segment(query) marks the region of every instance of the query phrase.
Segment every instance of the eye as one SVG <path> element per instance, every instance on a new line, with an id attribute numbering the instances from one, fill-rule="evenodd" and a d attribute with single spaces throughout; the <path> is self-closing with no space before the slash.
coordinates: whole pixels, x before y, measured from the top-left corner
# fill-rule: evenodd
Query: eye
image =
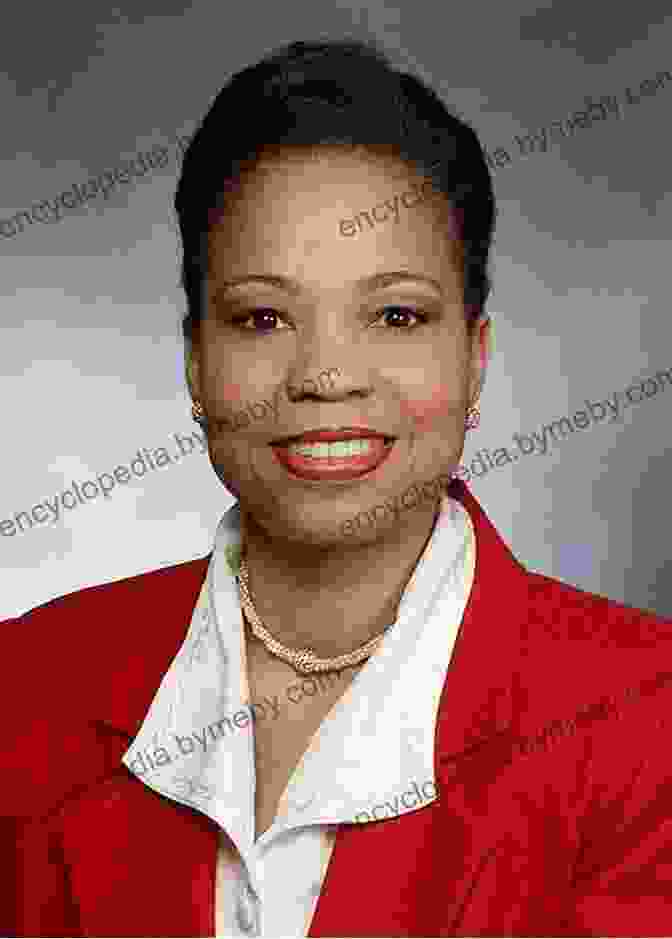
<path id="1" fill-rule="evenodd" d="M 247 310 L 243 314 L 233 318 L 231 323 L 243 329 L 263 333 L 275 331 L 275 326 L 281 319 L 280 314 L 272 308 L 261 307 Z M 429 318 L 427 314 L 422 311 L 403 305 L 389 305 L 384 308 L 379 318 L 387 317 L 391 314 L 395 315 L 396 321 L 391 324 L 406 330 L 416 328 L 418 321 L 425 324 Z M 404 322 L 399 322 L 399 316 L 408 318 L 410 316 L 415 318 L 416 322 L 404 327 Z M 257 323 L 252 326 L 248 325 L 251 319 L 258 321 L 264 319 L 266 324 L 257 327 Z M 390 325 L 389 320 L 383 325 Z"/>
<path id="2" fill-rule="evenodd" d="M 402 305 L 389 305 L 382 310 L 381 318 L 387 316 L 390 311 L 392 311 L 397 315 L 407 316 L 409 315 L 414 317 L 422 323 L 426 323 L 430 317 L 422 311 L 418 310 Z M 392 324 L 397 327 L 401 325 L 398 321 Z M 410 329 L 416 328 L 417 324 L 413 324 Z"/>
<path id="3" fill-rule="evenodd" d="M 248 323 L 251 319 L 264 317 L 267 321 L 266 325 L 261 327 L 256 331 L 264 333 L 274 331 L 274 326 L 267 323 L 269 319 L 279 320 L 280 316 L 278 312 L 271 308 L 255 308 L 246 311 L 245 314 L 235 317 L 231 321 L 233 325 L 240 326 L 244 329 L 254 329 L 254 327 L 250 327 L 242 324 Z"/>

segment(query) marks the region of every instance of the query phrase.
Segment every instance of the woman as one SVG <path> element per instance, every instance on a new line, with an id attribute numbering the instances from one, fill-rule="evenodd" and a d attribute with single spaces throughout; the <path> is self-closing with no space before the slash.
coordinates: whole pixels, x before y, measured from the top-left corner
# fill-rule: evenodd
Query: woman
<path id="1" fill-rule="evenodd" d="M 464 483 L 455 477 L 468 427 L 475 426 L 489 352 L 488 263 L 495 214 L 490 175 L 476 134 L 416 78 L 396 72 L 375 47 L 354 42 L 295 43 L 234 77 L 219 94 L 185 153 L 176 199 L 188 309 L 184 330 L 194 418 L 205 427 L 213 470 L 238 500 L 220 522 L 211 556 L 80 592 L 43 605 L 6 625 L 6 710 L 17 726 L 5 731 L 4 866 L 3 934 L 31 936 L 251 936 L 666 935 L 672 931 L 669 749 L 665 746 L 672 671 L 670 623 L 528 571 L 515 560 Z"/>

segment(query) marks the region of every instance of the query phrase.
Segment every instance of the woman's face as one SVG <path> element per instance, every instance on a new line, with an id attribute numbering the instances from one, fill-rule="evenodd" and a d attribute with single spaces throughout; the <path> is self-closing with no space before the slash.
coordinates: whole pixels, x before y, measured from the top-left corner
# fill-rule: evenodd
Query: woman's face
<path id="1" fill-rule="evenodd" d="M 322 147 L 315 150 L 292 150 L 266 157 L 228 194 L 226 207 L 210 229 L 204 317 L 193 346 L 191 373 L 193 395 L 201 401 L 207 418 L 210 457 L 217 474 L 268 535 L 327 546 L 343 540 L 375 541 L 396 519 L 390 512 L 377 512 L 375 525 L 360 525 L 355 535 L 347 523 L 360 513 L 399 499 L 414 483 L 427 483 L 455 470 L 463 451 L 465 412 L 480 391 L 482 330 L 467 331 L 456 239 L 446 200 L 401 160 Z M 373 457 L 385 457 L 374 468 L 364 455 L 358 471 L 351 459 L 340 473 L 324 459 L 311 479 L 307 460 L 288 458 L 292 451 L 273 443 L 313 430 L 362 426 L 394 440 L 391 447 L 372 443 Z M 276 280 L 228 284 L 255 275 Z"/>

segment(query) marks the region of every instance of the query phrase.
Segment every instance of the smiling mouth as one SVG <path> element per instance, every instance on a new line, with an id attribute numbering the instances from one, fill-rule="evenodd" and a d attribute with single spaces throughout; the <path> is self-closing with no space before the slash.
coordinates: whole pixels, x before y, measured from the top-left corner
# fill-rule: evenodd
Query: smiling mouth
<path id="1" fill-rule="evenodd" d="M 275 458 L 292 476 L 312 480 L 343 480 L 352 479 L 371 473 L 384 463 L 392 451 L 397 438 L 378 435 L 328 441 L 307 441 L 300 438 L 271 445 Z"/>

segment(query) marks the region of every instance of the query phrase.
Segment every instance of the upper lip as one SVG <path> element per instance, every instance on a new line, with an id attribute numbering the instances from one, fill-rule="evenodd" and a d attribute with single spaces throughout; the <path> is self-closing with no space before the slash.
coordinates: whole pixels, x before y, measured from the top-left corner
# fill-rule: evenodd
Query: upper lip
<path id="1" fill-rule="evenodd" d="M 313 429 L 294 435 L 279 438 L 271 442 L 273 444 L 288 443 L 301 441 L 306 443 L 315 442 L 330 442 L 342 440 L 377 437 L 388 439 L 394 439 L 392 435 L 382 433 L 367 427 L 351 427 Z"/>

